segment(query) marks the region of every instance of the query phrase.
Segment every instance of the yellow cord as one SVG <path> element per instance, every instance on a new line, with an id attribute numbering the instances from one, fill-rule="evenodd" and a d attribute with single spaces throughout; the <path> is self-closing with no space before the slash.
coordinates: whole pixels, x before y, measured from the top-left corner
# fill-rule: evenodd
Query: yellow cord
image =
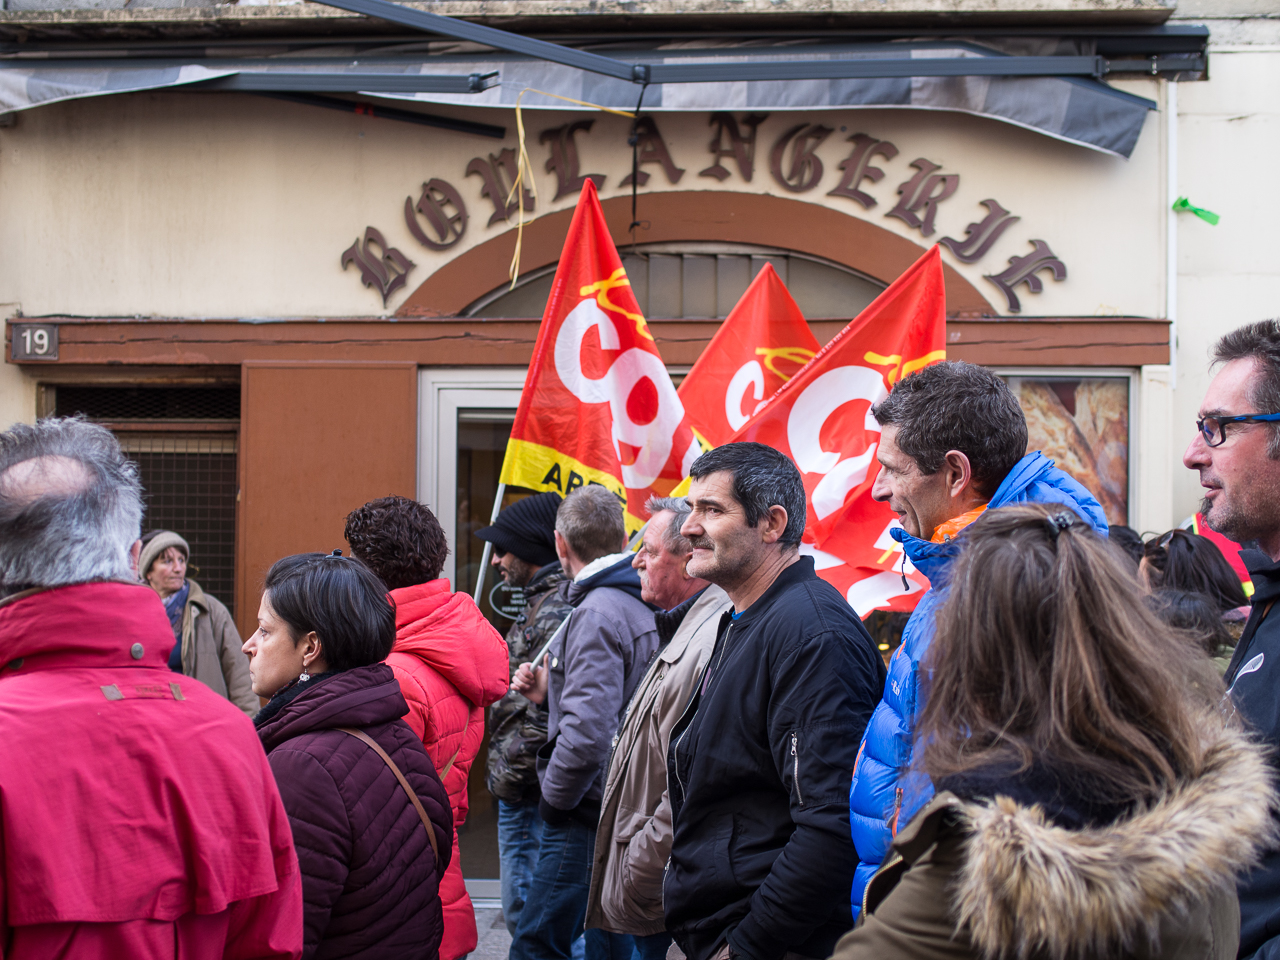
<path id="1" fill-rule="evenodd" d="M 519 143 L 517 171 L 511 190 L 506 199 L 508 205 L 514 194 L 518 205 L 517 239 L 509 269 L 510 289 L 514 289 L 519 273 L 524 225 L 523 188 L 526 184 L 532 198 L 536 199 L 536 183 L 531 173 L 531 164 L 526 147 L 521 100 L 524 94 L 529 92 L 609 113 L 634 119 L 634 112 L 604 106 L 542 91 L 534 88 L 524 88 L 518 96 L 515 108 L 518 139 Z"/>

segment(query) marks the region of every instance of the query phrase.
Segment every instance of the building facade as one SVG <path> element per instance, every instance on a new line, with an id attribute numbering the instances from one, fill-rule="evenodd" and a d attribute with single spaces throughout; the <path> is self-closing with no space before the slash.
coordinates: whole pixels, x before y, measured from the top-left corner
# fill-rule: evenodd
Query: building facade
<path id="1" fill-rule="evenodd" d="M 9 0 L 0 17 L 0 290 L 7 354 L 0 371 L 0 425 L 78 412 L 114 428 L 144 471 L 150 526 L 174 526 L 190 539 L 203 582 L 232 606 L 242 632 L 251 632 L 265 568 L 283 554 L 342 546 L 343 517 L 366 499 L 393 493 L 419 497 L 440 515 L 452 542 L 447 574 L 461 590 L 474 585 L 500 461 L 554 268 L 581 184 L 591 176 L 664 359 L 677 379 L 692 364 L 758 268 L 774 263 L 823 343 L 934 242 L 941 243 L 948 275 L 948 356 L 989 365 L 1007 376 L 1026 408 L 1034 442 L 1097 492 L 1113 521 L 1163 531 L 1195 512 L 1199 483 L 1180 463 L 1208 377 L 1208 347 L 1232 326 L 1280 313 L 1280 270 L 1267 252 L 1280 186 L 1255 172 L 1280 146 L 1280 19 L 1251 0 L 1093 0 L 728 3 L 724 0 L 520 3 L 455 0 L 404 4 L 584 49 L 670 63 L 853 57 L 929 60 L 1010 56 L 1105 61 L 1106 83 L 1085 75 L 915 76 L 651 84 L 632 118 L 643 87 L 311 4 L 161 6 Z M 512 193 L 523 141 L 536 191 Z M 371 92 L 360 86 L 363 67 L 404 76 Z M 1172 206 L 1181 197 L 1222 217 L 1216 225 Z M 452 76 L 435 92 L 414 73 Z"/>

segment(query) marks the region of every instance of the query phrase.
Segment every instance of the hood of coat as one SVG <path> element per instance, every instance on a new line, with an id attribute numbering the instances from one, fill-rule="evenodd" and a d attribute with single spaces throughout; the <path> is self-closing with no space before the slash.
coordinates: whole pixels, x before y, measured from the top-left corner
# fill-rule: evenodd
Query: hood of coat
<path id="1" fill-rule="evenodd" d="M 258 728 L 258 734 L 267 753 L 285 741 L 306 733 L 341 727 L 362 727 L 391 722 L 408 713 L 408 706 L 391 668 L 383 662 L 326 675 L 294 698 Z"/>
<path id="2" fill-rule="evenodd" d="M 1059 503 L 1072 509 L 1102 535 L 1106 535 L 1108 527 L 1104 512 L 1099 502 L 1083 485 L 1055 466 L 1055 462 L 1038 451 L 1023 457 L 1005 478 L 988 504 L 988 510 L 1020 503 Z M 910 535 L 904 528 L 896 527 L 889 532 L 892 538 L 902 544 L 906 555 L 917 569 L 927 577 L 935 588 L 943 585 L 948 568 L 958 551 L 954 540 L 941 543 L 933 543 Z"/>
<path id="3" fill-rule="evenodd" d="M 207 597 L 197 581 L 187 577 L 187 583 L 190 589 L 188 600 L 189 604 L 199 607 L 203 614 L 208 615 L 210 608 Z"/>
<path id="4" fill-rule="evenodd" d="M 396 637 L 393 652 L 415 656 L 446 679 L 472 704 L 487 704 L 506 693 L 508 664 L 506 646 L 501 636 L 483 616 L 469 595 L 451 592 L 447 579 L 438 580 L 392 591 L 390 595 L 396 610 Z M 495 678 L 501 676 L 501 687 L 494 689 Z"/>
<path id="5" fill-rule="evenodd" d="M 555 588 L 568 579 L 565 574 L 560 562 L 558 560 L 537 569 L 523 589 L 526 600 L 531 600 L 542 593 Z"/>
<path id="6" fill-rule="evenodd" d="M 0 602 L 0 667 L 22 658 L 25 670 L 59 667 L 165 667 L 175 639 L 162 603 L 148 585 L 109 581 L 33 590 L 14 595 Z"/>
<path id="7" fill-rule="evenodd" d="M 627 552 L 600 558 L 583 568 L 573 582 L 568 585 L 565 596 L 568 602 L 577 607 L 588 593 L 600 587 L 609 587 L 621 590 L 638 599 L 642 599 L 639 572 L 630 565 L 634 554 Z"/>
<path id="8" fill-rule="evenodd" d="M 1280 561 L 1275 561 L 1262 551 L 1251 547 L 1241 550 L 1240 554 L 1249 572 L 1254 589 L 1250 599 L 1253 605 L 1269 602 L 1280 597 Z"/>
<path id="9" fill-rule="evenodd" d="M 939 795 L 930 807 L 950 807 L 968 834 L 966 853 L 953 896 L 958 921 L 969 928 L 979 955 L 1058 960 L 1115 955 L 1118 943 L 1126 954 L 1145 940 L 1155 942 L 1163 915 L 1185 911 L 1221 889 L 1234 889 L 1236 876 L 1256 863 L 1263 849 L 1275 841 L 1273 775 L 1262 749 L 1239 731 L 1224 731 L 1207 752 L 1204 771 L 1154 802 L 1105 825 L 1072 830 L 1054 824 L 1039 805 L 1026 806 L 1001 795 L 990 801 L 962 801 L 950 794 Z M 907 829 L 897 842 L 911 844 Z"/>

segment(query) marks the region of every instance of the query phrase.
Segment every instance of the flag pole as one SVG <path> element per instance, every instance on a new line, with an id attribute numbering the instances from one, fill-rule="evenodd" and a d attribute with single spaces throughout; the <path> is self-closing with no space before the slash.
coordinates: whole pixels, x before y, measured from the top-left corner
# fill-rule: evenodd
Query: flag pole
<path id="1" fill-rule="evenodd" d="M 481 564 L 477 579 L 473 602 L 479 607 L 488 568 L 489 568 L 492 549 L 492 542 L 486 540 L 482 553 Z M 491 512 L 490 525 L 494 524 L 498 518 L 506 486 L 505 482 L 500 482 L 497 488 L 493 508 Z"/>

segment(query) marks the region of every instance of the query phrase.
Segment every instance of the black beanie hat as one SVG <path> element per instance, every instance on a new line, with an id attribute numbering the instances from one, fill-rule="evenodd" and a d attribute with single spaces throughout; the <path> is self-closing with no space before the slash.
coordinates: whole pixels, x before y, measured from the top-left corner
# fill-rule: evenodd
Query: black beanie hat
<path id="1" fill-rule="evenodd" d="M 491 542 L 499 551 L 511 553 L 522 560 L 540 567 L 555 562 L 558 558 L 555 550 L 554 529 L 561 496 L 554 492 L 546 492 L 527 497 L 501 511 L 494 524 L 478 530 L 475 535 L 481 539 Z"/>

